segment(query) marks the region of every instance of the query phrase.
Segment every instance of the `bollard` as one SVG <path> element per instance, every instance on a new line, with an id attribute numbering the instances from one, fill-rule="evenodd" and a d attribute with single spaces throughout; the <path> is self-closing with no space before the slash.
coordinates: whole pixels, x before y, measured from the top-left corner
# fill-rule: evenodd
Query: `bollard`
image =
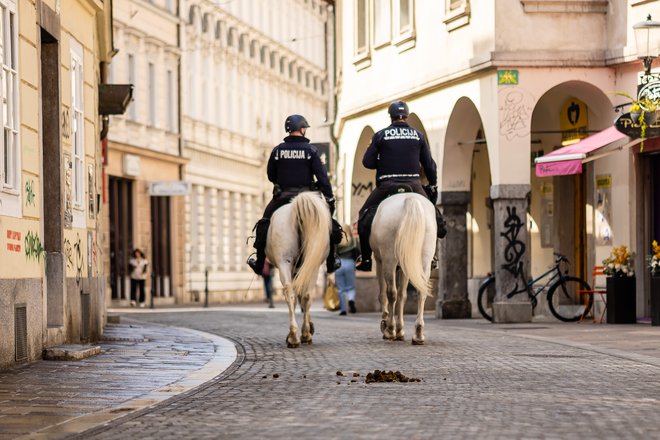
<path id="1" fill-rule="evenodd" d="M 154 307 L 154 299 L 156 288 L 156 274 L 153 270 L 151 273 L 151 279 L 150 300 L 150 308 L 153 309 Z"/>
<path id="2" fill-rule="evenodd" d="M 208 308 L 209 300 L 209 296 L 208 279 L 208 275 L 209 271 L 207 267 L 205 270 L 205 298 L 204 307 L 207 308 Z"/>

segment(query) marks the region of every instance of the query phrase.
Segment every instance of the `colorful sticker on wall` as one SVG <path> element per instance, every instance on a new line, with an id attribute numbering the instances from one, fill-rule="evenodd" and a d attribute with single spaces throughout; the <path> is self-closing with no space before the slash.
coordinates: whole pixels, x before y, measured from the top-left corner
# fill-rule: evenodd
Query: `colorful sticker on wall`
<path id="1" fill-rule="evenodd" d="M 64 214 L 64 228 L 71 229 L 73 224 L 73 215 L 72 204 L 73 204 L 72 195 L 73 163 L 72 165 L 71 155 L 67 153 L 63 153 L 63 158 L 64 158 L 63 162 L 65 178 L 65 191 Z"/>
<path id="2" fill-rule="evenodd" d="M 29 260 L 33 258 L 39 262 L 41 258 L 45 251 L 43 245 L 37 233 L 29 231 L 25 236 L 25 254 L 27 259 Z"/>
<path id="3" fill-rule="evenodd" d="M 21 233 L 18 231 L 9 230 L 9 228 L 6 233 L 7 243 L 7 250 L 10 252 L 20 253 L 22 248 L 21 243 Z"/>
<path id="4" fill-rule="evenodd" d="M 95 215 L 95 208 L 94 197 L 95 193 L 94 176 L 94 164 L 88 164 L 88 213 L 89 219 L 94 219 Z"/>
<path id="5" fill-rule="evenodd" d="M 498 85 L 516 85 L 519 83 L 519 79 L 518 70 L 498 70 L 497 74 L 498 76 Z"/>

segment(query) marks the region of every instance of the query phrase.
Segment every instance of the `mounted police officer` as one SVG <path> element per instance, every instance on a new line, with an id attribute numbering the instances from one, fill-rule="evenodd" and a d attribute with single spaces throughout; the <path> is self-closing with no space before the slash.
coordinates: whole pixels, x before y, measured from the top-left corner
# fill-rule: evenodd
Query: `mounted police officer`
<path id="1" fill-rule="evenodd" d="M 356 270 L 370 271 L 372 266 L 371 256 L 372 252 L 369 241 L 371 226 L 379 203 L 392 194 L 400 190 L 416 192 L 429 198 L 434 205 L 437 200 L 437 168 L 424 135 L 406 122 L 410 112 L 407 105 L 404 101 L 394 101 L 387 109 L 392 122 L 390 126 L 375 133 L 362 161 L 366 168 L 376 170 L 376 188 L 367 199 L 359 212 L 358 231 L 360 241 L 361 255 L 356 265 Z M 443 238 L 446 234 L 445 224 L 436 206 L 436 213 L 438 225 L 438 237 Z M 428 185 L 422 186 L 420 178 L 420 163 L 428 180 Z"/>
<path id="2" fill-rule="evenodd" d="M 288 203 L 299 193 L 305 191 L 313 191 L 317 185 L 328 205 L 331 216 L 334 212 L 336 204 L 328 177 L 317 150 L 304 135 L 309 125 L 303 116 L 295 114 L 287 117 L 285 124 L 285 131 L 290 134 L 277 146 L 272 151 L 267 166 L 268 179 L 274 184 L 273 197 L 265 209 L 263 216 L 255 225 L 256 233 L 254 245 L 256 252 L 256 259 L 253 255 L 246 261 L 256 274 L 261 275 L 266 256 L 265 251 L 268 230 L 272 214 L 279 208 Z M 335 255 L 335 245 L 341 238 L 341 227 L 333 218 L 333 230 L 330 241 L 330 250 L 327 261 L 327 272 L 332 273 L 341 265 Z"/>

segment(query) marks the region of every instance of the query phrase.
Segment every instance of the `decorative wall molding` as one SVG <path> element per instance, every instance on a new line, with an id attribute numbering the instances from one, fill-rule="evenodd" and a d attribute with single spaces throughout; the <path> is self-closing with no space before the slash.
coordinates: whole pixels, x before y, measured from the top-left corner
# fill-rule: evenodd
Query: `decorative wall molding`
<path id="1" fill-rule="evenodd" d="M 606 14 L 608 11 L 609 1 L 605 0 L 521 0 L 524 11 L 530 13 L 589 13 Z"/>

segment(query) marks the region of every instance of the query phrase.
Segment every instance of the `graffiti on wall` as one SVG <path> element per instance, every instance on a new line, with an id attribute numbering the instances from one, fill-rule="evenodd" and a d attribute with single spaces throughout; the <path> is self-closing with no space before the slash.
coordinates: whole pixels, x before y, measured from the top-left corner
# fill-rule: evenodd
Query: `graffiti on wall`
<path id="1" fill-rule="evenodd" d="M 9 230 L 8 228 L 6 235 L 7 241 L 7 249 L 9 252 L 20 253 L 22 248 L 21 241 L 21 233 L 18 231 Z"/>
<path id="2" fill-rule="evenodd" d="M 524 226 L 523 222 L 517 213 L 516 207 L 506 206 L 507 216 L 504 222 L 504 232 L 499 234 L 505 239 L 506 243 L 504 250 L 504 258 L 506 263 L 501 266 L 516 277 L 516 284 L 511 293 L 519 289 L 518 284 L 519 278 L 524 280 L 523 273 L 523 262 L 521 261 L 526 249 L 526 244 L 519 239 L 519 233 Z"/>
<path id="3" fill-rule="evenodd" d="M 73 264 L 73 248 L 71 243 L 69 239 L 65 237 L 64 242 L 64 254 L 66 258 L 66 265 L 68 269 L 72 269 L 74 267 Z"/>
<path id="4" fill-rule="evenodd" d="M 352 196 L 358 196 L 356 197 L 362 196 L 363 192 L 365 192 L 368 196 L 374 189 L 374 185 L 371 181 L 366 184 L 360 182 L 354 183 L 352 183 Z"/>
<path id="5" fill-rule="evenodd" d="M 529 133 L 528 123 L 530 122 L 533 109 L 533 99 L 529 93 L 517 87 L 512 89 L 508 88 L 502 90 L 503 95 L 500 99 L 500 134 L 508 140 L 511 140 L 517 137 L 526 137 Z"/>
<path id="6" fill-rule="evenodd" d="M 65 189 L 64 212 L 64 228 L 71 229 L 73 224 L 73 214 L 72 205 L 73 201 L 72 196 L 73 172 L 73 166 L 70 154 L 66 153 L 63 155 L 63 159 L 65 182 Z"/>
<path id="7" fill-rule="evenodd" d="M 41 241 L 37 233 L 29 230 L 24 239 L 25 251 L 26 258 L 29 260 L 33 258 L 38 261 L 40 261 L 42 256 L 45 254 L 45 250 Z"/>
<path id="8" fill-rule="evenodd" d="M 25 182 L 25 192 L 26 206 L 35 206 L 35 199 L 36 197 L 34 191 L 34 180 L 28 178 Z"/>

